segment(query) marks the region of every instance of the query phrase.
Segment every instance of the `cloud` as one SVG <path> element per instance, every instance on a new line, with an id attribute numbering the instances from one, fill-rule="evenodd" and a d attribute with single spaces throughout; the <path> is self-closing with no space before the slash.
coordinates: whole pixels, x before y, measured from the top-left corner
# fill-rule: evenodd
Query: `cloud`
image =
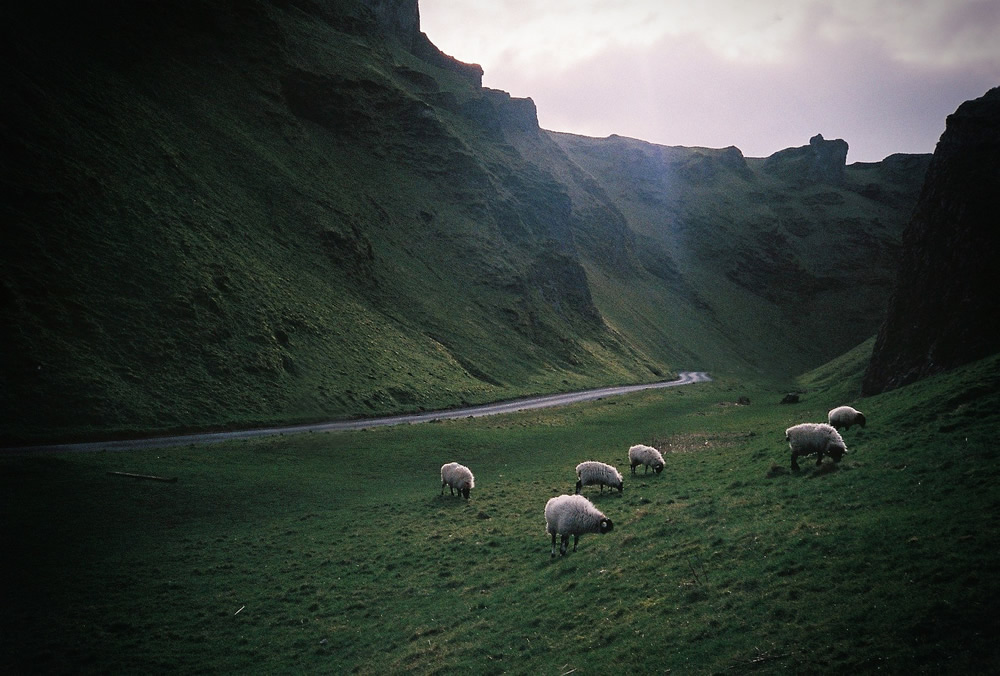
<path id="1" fill-rule="evenodd" d="M 931 152 L 949 115 L 965 100 L 979 96 L 1000 83 L 1000 4 L 992 0 L 956 0 L 952 2 L 841 0 L 834 2 L 706 0 L 696 3 L 600 2 L 596 0 L 490 1 L 486 28 L 463 11 L 480 6 L 475 0 L 432 0 L 431 5 L 447 4 L 465 24 L 457 43 L 438 42 L 438 34 L 425 26 L 431 39 L 448 52 L 450 43 L 462 50 L 449 53 L 485 66 L 484 84 L 535 100 L 541 125 L 545 128 L 597 136 L 617 133 L 663 144 L 718 147 L 737 145 L 748 156 L 765 156 L 786 147 L 804 145 L 814 133 L 849 141 L 849 161 L 875 161 L 895 152 Z"/>

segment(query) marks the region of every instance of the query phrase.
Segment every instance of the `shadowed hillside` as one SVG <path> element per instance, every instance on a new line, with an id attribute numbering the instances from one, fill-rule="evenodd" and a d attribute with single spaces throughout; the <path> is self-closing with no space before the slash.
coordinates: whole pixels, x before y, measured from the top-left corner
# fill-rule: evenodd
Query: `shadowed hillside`
<path id="1" fill-rule="evenodd" d="M 2 128 L 0 318 L 3 324 L 0 438 L 22 440 L 230 426 L 430 409 L 548 391 L 666 378 L 683 367 L 783 378 L 827 360 L 872 335 L 888 289 L 902 224 L 909 215 L 926 159 L 909 155 L 845 168 L 837 153 L 746 160 L 738 150 L 666 148 L 620 138 L 588 139 L 541 131 L 531 102 L 481 87 L 481 68 L 446 57 L 420 32 L 416 1 L 81 3 L 70 8 L 10 3 L 2 10 L 5 108 Z M 803 184 L 795 163 L 818 161 L 820 171 Z"/>
<path id="2" fill-rule="evenodd" d="M 698 359 L 710 360 L 708 368 L 734 369 L 749 366 L 758 373 L 792 376 L 849 350 L 876 331 L 882 319 L 885 299 L 893 282 L 900 237 L 927 166 L 927 156 L 893 155 L 879 163 L 845 165 L 846 143 L 814 137 L 808 146 L 781 151 L 765 159 L 745 158 L 736 147 L 721 149 L 662 147 L 618 136 L 604 140 L 554 133 L 556 141 L 622 215 L 635 242 L 639 262 L 667 292 L 650 291 L 640 312 L 653 313 L 672 336 L 685 335 L 685 347 L 697 350 Z M 631 281 L 614 287 L 617 294 L 630 294 Z M 626 325 L 641 325 L 641 317 L 624 315 Z"/>
<path id="3" fill-rule="evenodd" d="M 937 145 L 914 216 L 905 234 L 905 250 L 887 318 L 876 340 L 871 363 L 864 378 L 864 391 L 869 394 L 879 393 L 993 354 L 1000 350 L 1000 273 L 996 264 L 1000 253 L 1000 232 L 997 228 L 1000 187 L 1000 88 L 994 88 L 978 99 L 964 103 L 947 120 L 946 130 Z"/>

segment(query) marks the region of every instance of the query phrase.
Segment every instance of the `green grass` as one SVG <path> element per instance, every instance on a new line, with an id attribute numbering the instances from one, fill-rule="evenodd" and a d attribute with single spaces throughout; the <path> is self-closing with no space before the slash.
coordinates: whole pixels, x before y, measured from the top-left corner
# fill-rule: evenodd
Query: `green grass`
<path id="1" fill-rule="evenodd" d="M 144 452 L 0 458 L 5 591 L 0 669 L 10 672 L 134 673 L 138 672 L 473 673 L 649 673 L 794 672 L 985 673 L 995 669 L 1000 538 L 997 450 L 1000 359 L 995 358 L 857 403 L 870 423 L 845 435 L 851 453 L 841 463 L 790 473 L 783 429 L 793 422 L 820 420 L 841 396 L 814 390 L 796 406 L 777 405 L 781 391 L 731 381 L 653 392 L 558 410 L 338 434 L 321 434 Z M 596 458 L 625 468 L 628 445 L 653 442 L 667 453 L 663 475 L 627 475 L 624 495 L 584 491 L 616 524 L 612 534 L 584 536 L 577 552 L 551 560 L 542 511 L 548 497 L 573 490 L 575 463 Z M 471 466 L 478 483 L 470 501 L 439 495 L 438 467 L 451 459 Z M 141 481 L 108 475 L 109 470 L 177 477 L 176 484 Z"/>

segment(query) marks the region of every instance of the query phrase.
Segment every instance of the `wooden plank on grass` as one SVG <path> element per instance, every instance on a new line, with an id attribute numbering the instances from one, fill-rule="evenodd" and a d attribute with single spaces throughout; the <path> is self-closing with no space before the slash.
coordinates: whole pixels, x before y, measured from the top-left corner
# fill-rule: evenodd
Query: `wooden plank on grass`
<path id="1" fill-rule="evenodd" d="M 177 481 L 177 477 L 163 477 L 115 471 L 108 471 L 109 475 L 119 476 L 138 479 L 149 480 L 164 482 L 170 482 L 172 483 Z"/>

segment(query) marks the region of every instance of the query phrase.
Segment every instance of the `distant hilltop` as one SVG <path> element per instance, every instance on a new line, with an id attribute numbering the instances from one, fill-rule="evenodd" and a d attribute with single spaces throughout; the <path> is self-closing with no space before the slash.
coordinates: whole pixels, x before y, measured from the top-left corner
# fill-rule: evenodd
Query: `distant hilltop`
<path id="1" fill-rule="evenodd" d="M 844 183 L 846 162 L 849 146 L 844 139 L 825 140 L 820 133 L 809 139 L 809 145 L 779 151 L 768 157 L 764 167 L 765 171 L 778 175 L 789 180 L 799 180 L 828 183 L 838 185 Z"/>

